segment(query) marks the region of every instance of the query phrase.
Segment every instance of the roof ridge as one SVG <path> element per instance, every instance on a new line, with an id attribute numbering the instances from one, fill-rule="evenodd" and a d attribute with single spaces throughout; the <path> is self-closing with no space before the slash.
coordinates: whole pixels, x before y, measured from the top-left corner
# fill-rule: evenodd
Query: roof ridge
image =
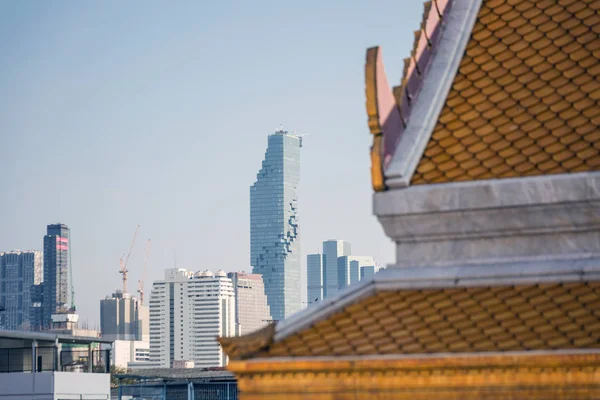
<path id="1" fill-rule="evenodd" d="M 418 95 L 434 49 L 439 40 L 439 28 L 444 16 L 453 0 L 433 0 L 424 2 L 424 7 L 423 16 L 419 30 L 414 31 L 414 39 L 410 57 L 404 59 L 404 65 L 403 74 L 399 85 L 392 88 L 393 93 L 399 108 L 403 125 L 406 127 L 410 115 L 411 105 L 416 99 Z M 434 5 L 437 12 L 431 13 Z"/>

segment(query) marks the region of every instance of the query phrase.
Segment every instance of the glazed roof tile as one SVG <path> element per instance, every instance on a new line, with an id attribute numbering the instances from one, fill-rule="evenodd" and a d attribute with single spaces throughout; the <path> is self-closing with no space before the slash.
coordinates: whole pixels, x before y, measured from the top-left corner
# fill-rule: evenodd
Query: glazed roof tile
<path id="1" fill-rule="evenodd" d="M 281 328 L 270 326 L 249 336 L 219 339 L 226 353 L 233 359 L 329 356 L 359 356 L 415 354 L 582 350 L 600 349 L 600 277 L 598 268 L 578 267 L 575 262 L 563 271 L 549 266 L 545 269 L 534 269 L 527 273 L 515 266 L 506 270 L 484 271 L 478 268 L 465 268 L 463 272 L 449 271 L 443 269 L 425 268 L 418 271 L 386 271 L 356 289 L 342 293 L 336 298 L 307 310 L 292 321 L 286 320 Z M 455 277 L 447 282 L 446 277 Z M 588 265 L 596 265 L 594 260 Z M 417 279 L 410 274 L 417 274 Z"/>
<path id="2" fill-rule="evenodd" d="M 441 111 L 422 156 L 410 181 L 412 185 L 600 170 L 600 0 L 556 0 L 532 2 L 525 0 L 483 0 L 462 57 Z M 422 40 L 427 26 L 434 25 L 437 35 L 444 35 L 444 14 L 431 13 L 431 3 L 426 3 L 421 30 L 416 34 L 414 48 L 406 62 L 401 85 L 393 90 L 402 120 L 401 127 L 383 132 L 381 169 L 385 170 L 411 118 L 411 110 L 419 100 L 419 89 L 428 74 L 424 65 L 436 57 L 436 45 Z M 443 2 L 445 13 L 457 2 Z M 383 184 L 375 190 L 385 190 Z"/>

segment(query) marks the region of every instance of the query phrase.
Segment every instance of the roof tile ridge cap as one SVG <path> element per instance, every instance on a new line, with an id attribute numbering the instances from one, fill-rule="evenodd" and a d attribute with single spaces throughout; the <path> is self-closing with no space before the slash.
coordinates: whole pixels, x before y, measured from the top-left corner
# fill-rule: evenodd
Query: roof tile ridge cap
<path id="1" fill-rule="evenodd" d="M 406 127 L 410 114 L 412 104 L 416 101 L 429 65 L 433 57 L 431 57 L 426 61 L 424 66 L 419 67 L 419 62 L 424 55 L 425 49 L 428 49 L 432 56 L 440 37 L 438 30 L 449 10 L 453 0 L 431 0 L 423 3 L 424 6 L 423 17 L 419 30 L 414 31 L 415 38 L 413 44 L 410 57 L 404 59 L 404 69 L 400 85 L 393 87 L 392 90 L 398 106 L 403 125 Z M 409 83 L 413 78 L 417 80 L 417 84 L 414 93 L 408 93 Z M 421 45 L 421 40 L 425 42 L 425 46 Z M 435 12 L 431 13 L 432 8 L 435 8 Z"/>
<path id="2" fill-rule="evenodd" d="M 277 322 L 271 323 L 260 329 L 245 335 L 229 337 L 218 337 L 217 340 L 221 345 L 223 350 L 231 359 L 240 360 L 250 358 L 254 355 L 269 348 L 273 344 Z"/>
<path id="3" fill-rule="evenodd" d="M 438 38 L 433 43 L 434 50 L 429 60 L 420 91 L 424 88 L 431 74 L 444 75 L 435 77 L 443 80 L 437 82 L 438 89 L 434 91 L 439 95 L 433 100 L 433 105 L 427 105 L 429 101 L 417 102 L 412 100 L 411 113 L 418 109 L 425 107 L 430 110 L 423 120 L 415 121 L 407 121 L 407 129 L 409 133 L 413 127 L 423 125 L 418 129 L 422 130 L 434 129 L 430 125 L 437 121 L 438 109 L 438 101 L 445 98 L 452 82 L 450 78 L 446 83 L 445 79 L 455 75 L 467 44 L 481 5 L 484 0 L 436 0 L 435 4 L 443 18 L 434 26 L 440 28 L 436 33 Z M 416 167 L 430 137 L 431 131 L 426 135 L 417 136 L 411 135 L 411 140 L 399 141 L 395 150 L 395 155 L 385 172 L 385 186 L 388 190 L 402 188 L 409 186 Z M 447 68 L 440 72 L 436 70 L 430 70 L 431 66 L 438 64 L 439 59 L 444 60 L 444 53 L 448 53 L 448 49 L 441 47 L 441 43 L 452 45 L 453 51 L 449 61 L 452 66 L 452 72 Z M 439 13 L 430 13 L 430 18 L 439 18 Z M 453 63 L 457 63 L 455 71 Z M 402 110 L 406 116 L 406 110 Z M 400 158 L 396 153 L 400 152 Z"/>

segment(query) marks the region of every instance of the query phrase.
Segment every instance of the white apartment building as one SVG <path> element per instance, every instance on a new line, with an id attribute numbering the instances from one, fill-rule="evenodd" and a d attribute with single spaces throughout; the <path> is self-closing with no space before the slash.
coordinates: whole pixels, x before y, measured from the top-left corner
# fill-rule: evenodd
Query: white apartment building
<path id="1" fill-rule="evenodd" d="M 149 305 L 150 311 L 150 362 L 157 363 L 162 367 L 171 367 L 174 361 L 193 361 L 197 368 L 223 366 L 227 365 L 227 358 L 216 339 L 220 336 L 232 336 L 237 334 L 235 308 L 235 296 L 232 281 L 222 270 L 215 273 L 208 271 L 194 272 L 183 269 L 167 269 L 165 273 L 165 280 L 153 282 Z"/>

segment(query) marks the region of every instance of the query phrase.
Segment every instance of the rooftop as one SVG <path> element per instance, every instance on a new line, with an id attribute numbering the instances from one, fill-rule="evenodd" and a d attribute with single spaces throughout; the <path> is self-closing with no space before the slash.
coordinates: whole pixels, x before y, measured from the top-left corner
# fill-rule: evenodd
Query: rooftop
<path id="1" fill-rule="evenodd" d="M 50 342 L 58 341 L 58 343 L 85 344 L 99 343 L 110 344 L 112 343 L 112 341 L 94 337 L 84 337 L 59 334 L 48 332 L 20 331 L 0 330 L 0 342 L 4 339 L 23 340 L 32 340 Z"/>
<path id="2" fill-rule="evenodd" d="M 387 187 L 567 173 L 600 170 L 600 13 L 600 2 L 593 0 L 563 0 L 534 2 L 523 0 L 437 0 L 426 2 L 421 29 L 415 32 L 414 49 L 406 60 L 402 83 L 392 89 L 387 85 L 379 47 L 370 49 L 367 56 L 366 76 L 369 125 L 374 136 L 373 171 L 374 188 L 379 192 Z"/>
<path id="3" fill-rule="evenodd" d="M 117 375 L 118 378 L 128 378 L 142 380 L 199 380 L 224 381 L 235 380 L 234 374 L 225 370 L 209 370 L 201 368 L 181 368 L 177 369 L 171 368 L 150 368 L 146 369 L 142 369 Z"/>
<path id="4" fill-rule="evenodd" d="M 222 345 L 232 359 L 342 355 L 407 354 L 423 353 L 512 351 L 535 350 L 563 350 L 600 347 L 597 337 L 600 333 L 600 316 L 595 311 L 600 305 L 600 266 L 595 258 L 568 261 L 517 262 L 486 268 L 475 266 L 449 267 L 395 268 L 384 270 L 358 286 L 344 290 L 334 297 L 301 312 L 281 322 L 240 338 L 220 338 Z"/>

